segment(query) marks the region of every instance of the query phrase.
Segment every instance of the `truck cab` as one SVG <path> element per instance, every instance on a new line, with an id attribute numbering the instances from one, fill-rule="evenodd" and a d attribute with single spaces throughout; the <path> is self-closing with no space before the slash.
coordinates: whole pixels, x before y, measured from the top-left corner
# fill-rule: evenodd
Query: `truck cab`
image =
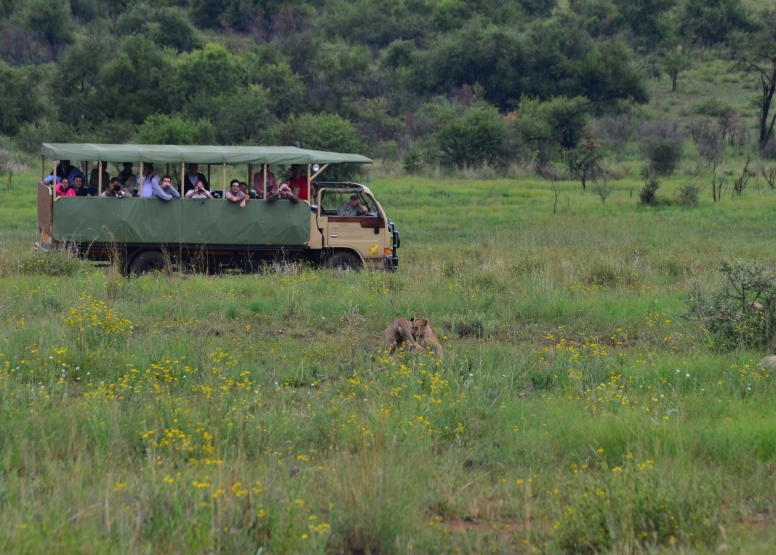
<path id="1" fill-rule="evenodd" d="M 397 270 L 398 264 L 397 250 L 400 244 L 400 236 L 394 224 L 387 217 L 383 209 L 371 191 L 365 186 L 354 183 L 315 183 L 317 204 L 314 208 L 317 226 L 322 236 L 323 248 L 329 251 L 327 267 L 363 267 L 373 269 Z M 357 206 L 365 208 L 357 214 L 342 215 L 342 209 L 348 206 L 352 197 L 357 197 Z"/>

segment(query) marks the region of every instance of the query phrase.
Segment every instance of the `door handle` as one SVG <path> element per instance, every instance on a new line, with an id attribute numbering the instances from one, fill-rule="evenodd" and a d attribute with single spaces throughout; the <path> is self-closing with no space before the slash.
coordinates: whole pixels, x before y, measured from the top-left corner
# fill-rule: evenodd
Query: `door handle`
<path id="1" fill-rule="evenodd" d="M 330 237 L 333 238 L 338 238 L 338 235 L 336 234 L 331 234 Z"/>

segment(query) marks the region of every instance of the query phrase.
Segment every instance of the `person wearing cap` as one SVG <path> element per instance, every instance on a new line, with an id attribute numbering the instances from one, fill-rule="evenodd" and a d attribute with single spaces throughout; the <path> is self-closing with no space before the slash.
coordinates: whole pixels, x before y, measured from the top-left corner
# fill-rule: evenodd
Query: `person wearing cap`
<path id="1" fill-rule="evenodd" d="M 284 183 L 280 185 L 277 193 L 268 196 L 266 200 L 268 203 L 272 203 L 278 200 L 289 200 L 291 203 L 296 204 L 300 201 L 299 197 L 293 194 L 289 185 Z"/>
<path id="2" fill-rule="evenodd" d="M 342 216 L 353 217 L 364 216 L 368 214 L 368 209 L 364 204 L 360 204 L 358 195 L 352 194 L 348 202 L 341 205 L 337 210 L 337 215 Z"/>

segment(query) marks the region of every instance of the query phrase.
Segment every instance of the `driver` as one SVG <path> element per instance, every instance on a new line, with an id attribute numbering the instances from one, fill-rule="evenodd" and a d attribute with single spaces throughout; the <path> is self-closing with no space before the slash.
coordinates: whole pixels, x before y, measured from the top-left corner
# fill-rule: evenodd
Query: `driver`
<path id="1" fill-rule="evenodd" d="M 352 194 L 348 202 L 341 205 L 337 210 L 337 216 L 347 216 L 351 217 L 364 216 L 368 214 L 368 209 L 364 204 L 360 204 L 358 195 Z"/>

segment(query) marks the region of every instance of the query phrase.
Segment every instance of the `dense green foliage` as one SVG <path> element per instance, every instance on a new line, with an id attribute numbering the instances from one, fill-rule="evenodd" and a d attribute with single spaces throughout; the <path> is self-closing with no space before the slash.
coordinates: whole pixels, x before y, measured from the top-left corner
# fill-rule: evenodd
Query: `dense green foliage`
<path id="1" fill-rule="evenodd" d="M 247 144 L 290 140 L 289 122 L 311 115 L 337 115 L 354 131 L 338 135 L 343 141 L 312 139 L 318 145 L 396 158 L 409 151 L 421 152 L 426 163 L 483 164 L 499 165 L 515 160 L 539 145 L 537 138 L 511 125 L 507 116 L 531 101 L 534 127 L 555 126 L 553 108 L 540 106 L 564 97 L 584 99 L 587 114 L 620 114 L 648 101 L 651 54 L 678 44 L 716 44 L 757 29 L 756 20 L 735 0 L 676 1 L 672 0 L 607 1 L 575 0 L 561 6 L 554 0 L 446 0 L 385 2 L 370 0 L 2 0 L 0 38 L 0 133 L 16 138 L 17 147 L 35 153 L 39 140 L 87 140 L 110 142 L 141 140 Z M 580 129 L 558 141 L 556 128 L 541 152 L 550 160 L 577 146 Z M 478 125 L 477 139 L 456 137 L 461 126 Z M 439 113 L 454 114 L 452 121 L 440 122 Z"/>

